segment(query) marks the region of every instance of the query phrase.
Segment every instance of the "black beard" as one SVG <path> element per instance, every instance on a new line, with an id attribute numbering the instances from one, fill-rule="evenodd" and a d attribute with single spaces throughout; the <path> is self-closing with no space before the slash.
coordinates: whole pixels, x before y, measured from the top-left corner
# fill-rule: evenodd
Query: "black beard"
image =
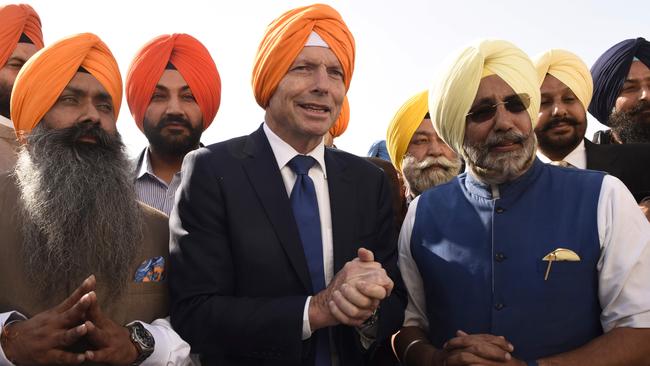
<path id="1" fill-rule="evenodd" d="M 642 113 L 650 110 L 650 101 L 641 101 L 632 109 L 628 111 L 612 112 L 609 119 L 609 123 L 612 130 L 623 143 L 650 143 L 650 120 L 642 120 Z"/>
<path id="2" fill-rule="evenodd" d="M 182 116 L 174 115 L 165 115 L 155 127 L 152 123 L 145 119 L 143 123 L 144 133 L 147 138 L 152 149 L 157 152 L 167 156 L 182 157 L 198 147 L 203 130 L 202 125 L 196 128 L 191 125 L 190 121 Z M 188 136 L 163 136 L 162 130 L 171 123 L 177 123 L 182 125 L 188 129 L 190 133 Z"/>
<path id="3" fill-rule="evenodd" d="M 0 82 L 0 115 L 10 119 L 10 101 L 12 86 L 5 85 Z"/>
<path id="4" fill-rule="evenodd" d="M 66 129 L 48 129 L 39 124 L 27 138 L 27 144 L 20 152 L 15 171 L 19 187 L 21 208 L 23 220 L 24 258 L 28 275 L 44 298 L 67 296 L 69 289 L 76 288 L 89 274 L 95 274 L 99 283 L 106 283 L 109 296 L 116 296 L 122 292 L 132 274 L 132 263 L 142 238 L 142 221 L 141 212 L 136 200 L 130 164 L 119 134 L 109 135 L 95 123 L 84 122 Z M 80 142 L 79 136 L 95 136 L 97 144 Z"/>

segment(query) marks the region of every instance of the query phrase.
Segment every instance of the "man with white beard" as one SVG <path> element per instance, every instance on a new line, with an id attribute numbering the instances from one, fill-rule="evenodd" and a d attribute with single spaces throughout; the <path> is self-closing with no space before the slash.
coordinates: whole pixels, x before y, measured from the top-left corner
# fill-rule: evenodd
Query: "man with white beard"
<path id="1" fill-rule="evenodd" d="M 14 172 L 0 175 L 0 324 L 0 364 L 40 365 L 63 364 L 155 365 L 187 363 L 189 347 L 171 328 L 165 318 L 168 314 L 167 288 L 164 280 L 168 255 L 168 223 L 165 215 L 136 201 L 130 165 L 115 125 L 122 97 L 122 83 L 117 63 L 107 46 L 95 35 L 86 33 L 65 38 L 40 51 L 24 66 L 15 83 L 11 101 L 11 115 L 17 135 L 23 143 Z"/>
<path id="2" fill-rule="evenodd" d="M 459 157 L 438 135 L 434 129 L 428 111 L 428 90 L 415 95 L 405 102 L 395 115 L 388 128 L 386 143 L 392 161 L 395 167 L 403 176 L 407 202 L 411 201 L 427 189 L 449 181 L 461 171 L 462 163 Z"/>

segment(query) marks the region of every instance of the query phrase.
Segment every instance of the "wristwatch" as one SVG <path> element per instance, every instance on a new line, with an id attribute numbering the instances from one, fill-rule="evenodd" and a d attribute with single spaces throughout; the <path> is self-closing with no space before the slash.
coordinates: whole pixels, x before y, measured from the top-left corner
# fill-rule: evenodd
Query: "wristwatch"
<path id="1" fill-rule="evenodd" d="M 155 345 L 155 340 L 151 334 L 141 323 L 136 321 L 128 324 L 125 327 L 129 330 L 131 342 L 134 344 L 138 352 L 138 355 L 136 359 L 131 365 L 134 366 L 138 366 L 153 353 Z"/>

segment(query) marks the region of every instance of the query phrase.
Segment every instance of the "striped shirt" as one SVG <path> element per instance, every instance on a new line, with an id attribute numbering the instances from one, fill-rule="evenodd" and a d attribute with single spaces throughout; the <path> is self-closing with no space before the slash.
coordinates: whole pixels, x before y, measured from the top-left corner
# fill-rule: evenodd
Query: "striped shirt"
<path id="1" fill-rule="evenodd" d="M 154 174 L 150 161 L 149 151 L 146 147 L 142 158 L 140 159 L 136 168 L 135 188 L 138 199 L 150 206 L 155 208 L 163 212 L 169 216 L 174 204 L 174 198 L 181 181 L 181 171 L 175 173 L 169 185 L 163 180 L 159 178 Z"/>

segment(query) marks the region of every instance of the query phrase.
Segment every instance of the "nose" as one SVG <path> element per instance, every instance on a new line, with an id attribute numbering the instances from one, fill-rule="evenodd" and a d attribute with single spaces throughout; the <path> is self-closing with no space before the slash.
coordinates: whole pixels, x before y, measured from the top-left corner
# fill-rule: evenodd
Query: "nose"
<path id="1" fill-rule="evenodd" d="M 321 65 L 314 70 L 313 75 L 313 81 L 314 85 L 312 91 L 320 94 L 326 94 L 329 92 L 330 82 L 328 73 L 325 65 Z"/>
<path id="2" fill-rule="evenodd" d="M 443 142 L 432 138 L 428 145 L 427 153 L 429 156 L 436 157 L 442 156 L 444 152 L 443 147 Z"/>
<path id="3" fill-rule="evenodd" d="M 559 102 L 554 102 L 552 108 L 552 116 L 565 116 L 567 113 L 567 111 L 564 104 Z"/>
<path id="4" fill-rule="evenodd" d="M 505 104 L 498 104 L 494 119 L 495 123 L 494 122 L 493 130 L 498 131 L 507 131 L 515 127 L 515 114 L 512 113 L 506 110 Z"/>
<path id="5" fill-rule="evenodd" d="M 99 110 L 98 110 L 96 105 L 91 101 L 87 101 L 86 104 L 86 108 L 84 108 L 83 113 L 80 119 L 80 121 L 91 121 L 97 123 L 101 122 L 101 116 Z"/>
<path id="6" fill-rule="evenodd" d="M 176 115 L 183 114 L 183 110 L 181 106 L 180 99 L 179 97 L 174 95 L 169 98 L 165 109 L 165 113 L 168 115 Z"/>
<path id="7" fill-rule="evenodd" d="M 646 100 L 646 101 L 650 99 L 650 84 L 645 84 L 641 89 L 640 100 Z"/>

